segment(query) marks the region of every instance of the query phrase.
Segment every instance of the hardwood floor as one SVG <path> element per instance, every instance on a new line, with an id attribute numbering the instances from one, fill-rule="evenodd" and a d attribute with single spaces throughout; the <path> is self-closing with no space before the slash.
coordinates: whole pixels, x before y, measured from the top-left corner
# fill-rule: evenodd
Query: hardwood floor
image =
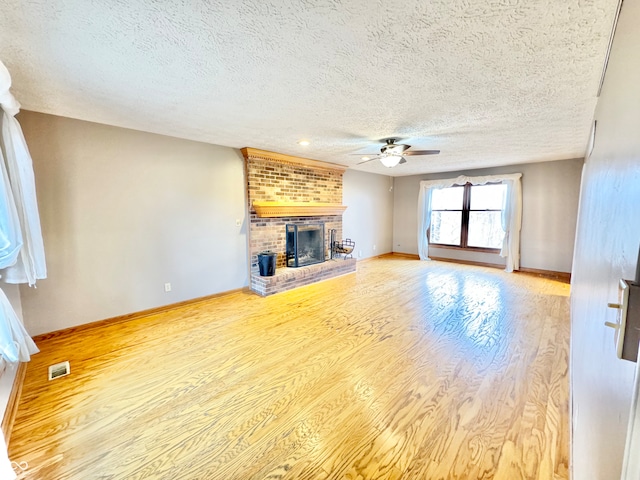
<path id="1" fill-rule="evenodd" d="M 378 479 L 568 479 L 568 285 L 561 282 L 486 268 L 387 257 L 359 263 L 357 273 L 265 298 L 240 292 L 127 322 L 46 339 L 38 344 L 41 349 L 29 365 L 10 446 L 10 459 L 30 465 L 19 478 L 28 479 Z M 71 375 L 47 382 L 47 365 L 69 359 Z"/>

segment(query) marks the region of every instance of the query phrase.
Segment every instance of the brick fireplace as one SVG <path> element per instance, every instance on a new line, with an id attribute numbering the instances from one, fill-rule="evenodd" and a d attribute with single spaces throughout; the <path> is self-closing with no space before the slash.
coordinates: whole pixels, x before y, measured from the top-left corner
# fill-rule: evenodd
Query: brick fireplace
<path id="1" fill-rule="evenodd" d="M 335 228 L 338 240 L 342 238 L 342 214 L 346 207 L 342 205 L 342 176 L 345 170 L 344 166 L 249 148 L 244 148 L 245 166 L 250 217 L 249 228 L 249 250 L 251 270 L 251 289 L 261 295 L 268 295 L 324 279 L 355 271 L 355 259 L 331 261 L 298 268 L 286 268 L 286 224 L 306 225 L 324 223 L 325 232 Z M 272 277 L 260 277 L 257 261 L 257 254 L 267 250 L 278 253 L 276 275 Z M 328 235 L 324 236 L 326 259 L 330 248 Z"/>

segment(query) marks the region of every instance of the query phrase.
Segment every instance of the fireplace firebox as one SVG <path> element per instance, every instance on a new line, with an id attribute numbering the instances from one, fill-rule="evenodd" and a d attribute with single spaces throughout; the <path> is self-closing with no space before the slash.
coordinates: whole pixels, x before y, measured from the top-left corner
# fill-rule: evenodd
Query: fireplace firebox
<path id="1" fill-rule="evenodd" d="M 324 223 L 303 225 L 289 224 L 286 225 L 286 255 L 287 267 L 300 267 L 313 264 L 320 263 L 325 261 L 324 246 Z"/>

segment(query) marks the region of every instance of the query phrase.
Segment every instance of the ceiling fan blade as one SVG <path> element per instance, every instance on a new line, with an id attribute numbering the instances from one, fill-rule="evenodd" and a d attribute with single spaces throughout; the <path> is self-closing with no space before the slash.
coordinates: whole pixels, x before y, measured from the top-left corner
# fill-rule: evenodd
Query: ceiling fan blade
<path id="1" fill-rule="evenodd" d="M 375 156 L 373 157 L 358 163 L 356 164 L 359 165 L 363 164 L 376 160 L 378 160 L 379 157 L 377 156 Z"/>
<path id="2" fill-rule="evenodd" d="M 405 155 L 412 156 L 425 155 L 435 155 L 440 153 L 440 150 L 415 150 L 413 151 L 407 151 L 402 154 Z"/>

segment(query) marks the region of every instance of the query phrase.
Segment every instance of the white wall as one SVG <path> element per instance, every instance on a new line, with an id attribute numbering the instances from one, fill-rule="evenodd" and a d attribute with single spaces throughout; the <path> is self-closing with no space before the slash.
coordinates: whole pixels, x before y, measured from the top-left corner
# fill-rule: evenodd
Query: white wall
<path id="1" fill-rule="evenodd" d="M 417 254 L 417 205 L 420 180 L 454 178 L 459 175 L 476 176 L 515 173 L 522 173 L 523 209 L 523 219 L 521 235 L 521 267 L 561 272 L 570 272 L 572 261 L 579 193 L 583 160 L 579 159 L 516 165 L 510 166 L 395 178 L 393 240 L 393 251 L 402 253 Z M 430 248 L 430 255 L 438 257 L 453 258 L 505 265 L 504 259 L 498 255 L 439 248 Z"/>
<path id="2" fill-rule="evenodd" d="M 392 248 L 393 204 L 393 179 L 387 176 L 351 170 L 347 170 L 343 176 L 343 204 L 348 206 L 343 215 L 343 236 L 356 242 L 354 256 L 365 258 L 391 252 Z"/>
<path id="3" fill-rule="evenodd" d="M 621 467 L 634 377 L 635 363 L 616 359 L 612 330 L 604 326 L 604 321 L 614 321 L 616 313 L 606 305 L 617 299 L 617 283 L 619 278 L 634 279 L 640 238 L 640 76 L 640 30 L 637 25 L 640 14 L 640 0 L 626 0 L 623 5 L 603 89 L 596 109 L 597 131 L 594 151 L 585 163 L 572 283 L 572 315 L 571 368 L 573 443 L 572 449 L 573 477 L 577 480 L 608 480 L 620 478 Z"/>
<path id="4" fill-rule="evenodd" d="M 243 157 L 233 149 L 32 112 L 22 112 L 19 116 L 33 159 L 49 277 L 38 283 L 38 289 L 20 287 L 25 325 L 31 334 L 38 334 L 246 286 L 248 280 Z M 172 292 L 164 293 L 164 282 L 172 283 Z M 236 227 L 236 218 L 242 221 L 242 227 Z"/>

